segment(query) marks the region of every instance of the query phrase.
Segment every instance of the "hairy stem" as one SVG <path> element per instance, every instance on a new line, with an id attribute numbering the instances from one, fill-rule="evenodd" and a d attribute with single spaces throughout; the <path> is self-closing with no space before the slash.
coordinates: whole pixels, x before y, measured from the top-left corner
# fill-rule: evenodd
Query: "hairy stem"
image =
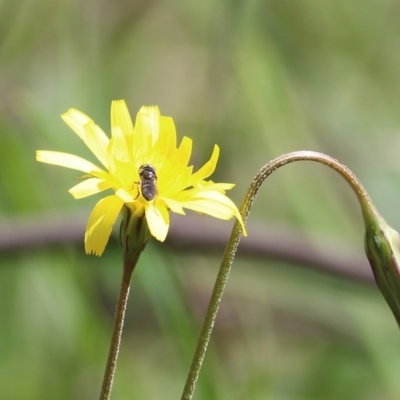
<path id="1" fill-rule="evenodd" d="M 109 400 L 110 398 L 117 361 L 120 346 L 126 308 L 129 296 L 130 284 L 132 273 L 136 265 L 136 262 L 132 262 L 125 260 L 123 267 L 123 272 L 120 289 L 114 320 L 114 323 L 110 347 L 100 396 L 100 400 Z"/>
<path id="2" fill-rule="evenodd" d="M 240 223 L 236 221 L 226 247 L 211 297 L 193 358 L 187 378 L 181 400 L 189 400 L 192 398 L 199 375 L 211 335 L 222 297 L 241 236 Z M 287 164 L 297 161 L 314 161 L 325 165 L 333 169 L 341 175 L 349 184 L 355 193 L 361 206 L 364 220 L 374 214 L 375 209 L 367 193 L 362 185 L 350 170 L 335 159 L 331 157 L 321 153 L 310 151 L 298 151 L 282 155 L 271 161 L 261 168 L 253 180 L 248 189 L 242 204 L 240 211 L 244 222 L 246 222 L 248 216 L 251 208 L 259 189 L 267 177 L 274 171 Z"/>

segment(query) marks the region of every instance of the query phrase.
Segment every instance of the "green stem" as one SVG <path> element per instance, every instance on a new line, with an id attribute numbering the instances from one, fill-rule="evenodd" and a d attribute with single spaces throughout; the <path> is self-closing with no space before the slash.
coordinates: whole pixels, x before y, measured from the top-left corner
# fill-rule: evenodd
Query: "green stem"
<path id="1" fill-rule="evenodd" d="M 236 221 L 226 247 L 208 307 L 199 338 L 187 378 L 181 400 L 189 400 L 192 398 L 199 375 L 211 335 L 222 297 L 241 236 L 240 224 Z M 361 206 L 364 220 L 374 214 L 375 209 L 367 193 L 362 185 L 355 176 L 349 169 L 333 158 L 321 153 L 309 151 L 299 151 L 282 155 L 266 164 L 257 174 L 250 185 L 248 189 L 240 210 L 244 222 L 246 222 L 251 207 L 254 201 L 259 189 L 267 177 L 273 172 L 284 165 L 297 161 L 314 161 L 325 165 L 333 169 L 341 175 L 349 184 L 355 193 Z"/>
<path id="2" fill-rule="evenodd" d="M 110 398 L 117 361 L 120 346 L 124 320 L 129 295 L 131 276 L 137 262 L 138 257 L 133 263 L 124 259 L 123 272 L 119 295 L 114 319 L 114 323 L 111 341 L 108 358 L 103 380 L 102 388 L 100 396 L 100 400 L 109 400 Z"/>

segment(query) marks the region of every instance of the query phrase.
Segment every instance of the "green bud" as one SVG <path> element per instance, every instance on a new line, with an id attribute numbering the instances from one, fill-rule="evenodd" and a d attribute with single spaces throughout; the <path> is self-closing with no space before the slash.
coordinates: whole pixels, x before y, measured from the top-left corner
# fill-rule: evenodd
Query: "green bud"
<path id="1" fill-rule="evenodd" d="M 388 225 L 380 215 L 374 210 L 370 210 L 369 214 L 364 216 L 366 228 L 365 241 L 365 251 L 373 271 L 374 277 L 379 288 L 395 317 L 400 327 L 400 235 Z"/>
<path id="2" fill-rule="evenodd" d="M 123 248 L 124 260 L 131 263 L 136 263 L 141 253 L 147 245 L 151 235 L 148 226 L 143 207 L 131 207 L 127 204 L 124 204 L 122 211 L 122 219 L 120 229 L 120 242 Z"/>

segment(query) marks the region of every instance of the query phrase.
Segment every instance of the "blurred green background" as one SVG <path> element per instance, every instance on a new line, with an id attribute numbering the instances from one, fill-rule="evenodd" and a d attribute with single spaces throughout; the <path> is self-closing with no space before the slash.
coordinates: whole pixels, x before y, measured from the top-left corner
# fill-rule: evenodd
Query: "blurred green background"
<path id="1" fill-rule="evenodd" d="M 179 138 L 186 134 L 194 139 L 194 167 L 207 160 L 216 142 L 222 147 L 219 168 L 213 180 L 238 183 L 230 196 L 239 204 L 252 177 L 265 162 L 285 152 L 304 149 L 326 152 L 349 166 L 361 180 L 384 217 L 399 230 L 400 150 L 400 2 L 375 0 L 282 1 L 266 0 L 189 2 L 173 0 L 110 1 L 88 0 L 3 0 L 0 7 L 0 226 L 36 216 L 45 220 L 53 216 L 82 215 L 85 220 L 97 198 L 76 201 L 66 192 L 74 183 L 75 172 L 34 162 L 34 150 L 41 149 L 71 152 L 95 160 L 58 116 L 72 106 L 86 113 L 109 133 L 110 101 L 125 98 L 134 118 L 141 105 L 160 105 L 162 114 L 174 117 Z M 195 399 L 272 399 L 276 400 L 399 399 L 400 342 L 398 328 L 376 287 L 326 275 L 283 261 L 239 256 L 232 272 L 196 394 Z M 77 241 L 66 240 L 63 244 L 4 250 L 0 255 L 0 399 L 96 399 L 100 390 L 121 273 L 119 245 L 113 239 L 101 259 L 83 254 L 83 229 Z M 130 302 L 112 399 L 179 399 L 221 257 L 222 252 L 180 252 L 169 245 L 150 242 L 133 277 Z M 361 254 L 363 250 L 363 227 L 356 198 L 337 174 L 318 164 L 300 163 L 283 168 L 268 178 L 257 199 L 249 219 L 249 241 L 252 236 L 252 222 L 294 230 L 312 243 L 314 236 L 323 241 L 328 251 L 332 241 Z"/>

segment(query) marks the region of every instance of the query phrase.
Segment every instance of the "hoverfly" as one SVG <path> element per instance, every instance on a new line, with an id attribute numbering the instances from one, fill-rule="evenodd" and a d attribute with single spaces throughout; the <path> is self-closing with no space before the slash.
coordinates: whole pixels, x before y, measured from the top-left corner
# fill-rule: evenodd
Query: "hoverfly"
<path id="1" fill-rule="evenodd" d="M 151 164 L 145 164 L 140 167 L 138 171 L 140 179 L 140 190 L 142 195 L 145 200 L 150 201 L 154 200 L 158 193 L 156 185 L 157 181 L 157 177 L 155 169 Z"/>

